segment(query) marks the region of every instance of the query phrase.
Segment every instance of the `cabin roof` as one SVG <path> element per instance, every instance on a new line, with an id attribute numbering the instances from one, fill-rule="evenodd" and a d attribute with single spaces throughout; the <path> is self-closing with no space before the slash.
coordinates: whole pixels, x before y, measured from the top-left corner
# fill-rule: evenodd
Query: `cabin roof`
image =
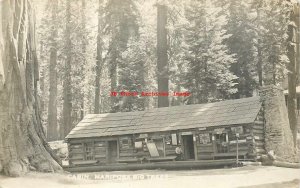
<path id="1" fill-rule="evenodd" d="M 255 119 L 261 107 L 261 103 L 259 97 L 251 97 L 240 99 L 230 100 L 212 103 L 191 105 L 175 106 L 171 107 L 157 108 L 145 111 L 128 112 L 97 114 L 90 114 L 85 116 L 83 120 L 78 123 L 67 136 L 66 139 L 110 136 L 140 133 L 161 132 L 165 131 L 180 130 L 194 128 L 200 128 L 217 126 L 228 125 L 246 124 L 254 122 Z"/>

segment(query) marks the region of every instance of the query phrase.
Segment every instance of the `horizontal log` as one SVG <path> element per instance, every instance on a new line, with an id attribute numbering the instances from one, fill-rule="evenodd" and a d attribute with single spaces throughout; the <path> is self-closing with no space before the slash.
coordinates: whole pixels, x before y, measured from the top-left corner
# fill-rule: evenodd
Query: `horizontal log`
<path id="1" fill-rule="evenodd" d="M 166 155 L 175 154 L 175 151 L 166 151 L 166 153 L 165 151 Z"/>
<path id="2" fill-rule="evenodd" d="M 242 145 L 243 144 L 247 144 L 247 140 L 245 139 L 241 140 L 236 141 L 238 140 L 233 140 L 228 143 L 231 145 L 236 145 L 237 142 Z"/>
<path id="3" fill-rule="evenodd" d="M 130 157 L 137 156 L 133 153 L 120 153 L 119 155 L 122 157 Z"/>
<path id="4" fill-rule="evenodd" d="M 262 136 L 264 134 L 264 130 L 260 129 L 262 130 L 254 129 L 252 131 L 254 135 L 261 135 Z"/>
<path id="5" fill-rule="evenodd" d="M 82 156 L 69 156 L 69 160 L 83 160 L 85 158 Z"/>
<path id="6" fill-rule="evenodd" d="M 95 154 L 95 158 L 106 158 L 106 154 Z"/>
<path id="7" fill-rule="evenodd" d="M 257 120 L 253 122 L 255 123 L 253 124 L 258 125 L 264 125 L 264 122 L 261 120 Z"/>
<path id="8" fill-rule="evenodd" d="M 255 147 L 264 147 L 264 143 L 262 142 L 255 142 Z"/>
<path id="9" fill-rule="evenodd" d="M 266 153 L 265 149 L 256 149 L 254 150 L 258 153 Z"/>
<path id="10" fill-rule="evenodd" d="M 135 153 L 136 150 L 119 150 L 120 153 Z"/>
<path id="11" fill-rule="evenodd" d="M 106 150 L 94 150 L 95 153 L 106 153 Z"/>
<path id="12" fill-rule="evenodd" d="M 202 150 L 197 150 L 197 153 L 201 154 L 214 153 L 214 150 L 204 150 L 200 151 Z"/>
<path id="13" fill-rule="evenodd" d="M 202 160 L 213 159 L 212 155 L 211 154 L 209 155 L 198 155 L 198 159 Z"/>
<path id="14" fill-rule="evenodd" d="M 83 148 L 82 145 L 83 144 L 74 144 L 76 145 L 72 144 L 68 146 L 70 147 L 68 148 L 72 149 L 76 149 Z"/>
<path id="15" fill-rule="evenodd" d="M 214 152 L 213 148 L 209 149 L 198 149 L 198 151 L 197 149 L 198 153 L 213 153 Z"/>
<path id="16" fill-rule="evenodd" d="M 72 148 L 74 149 L 70 149 L 69 152 L 70 153 L 83 153 L 84 152 L 83 149 L 79 148 Z"/>
<path id="17" fill-rule="evenodd" d="M 253 128 L 253 130 L 264 130 L 264 127 L 260 125 L 254 125 Z"/>
<path id="18" fill-rule="evenodd" d="M 121 164 L 105 165 L 103 166 L 99 165 L 95 166 L 75 167 L 69 167 L 63 169 L 70 172 L 89 172 L 110 171 L 130 170 L 155 169 L 185 169 L 206 168 L 210 167 L 210 168 L 214 167 L 214 168 L 234 165 L 236 163 L 235 159 L 231 160 L 232 159 L 228 159 L 224 160 L 214 160 L 192 161 L 176 161 L 168 162 L 147 163 L 141 164 L 125 164 L 127 165 Z"/>
<path id="19" fill-rule="evenodd" d="M 262 133 L 255 133 L 254 135 L 254 139 L 257 140 L 264 140 L 264 134 Z"/>
<path id="20" fill-rule="evenodd" d="M 239 150 L 237 151 L 242 152 L 248 152 L 249 150 L 249 148 L 247 147 L 245 148 L 244 146 L 243 148 L 239 148 Z M 236 148 L 230 148 L 230 150 L 228 151 L 232 152 L 236 152 Z"/>
<path id="21" fill-rule="evenodd" d="M 214 146 L 212 144 L 208 145 L 202 145 L 204 144 L 200 145 L 196 145 L 197 148 L 212 148 Z"/>
<path id="22" fill-rule="evenodd" d="M 82 155 L 86 152 L 80 151 L 75 151 L 77 152 L 73 151 L 69 151 L 69 155 Z"/>
<path id="23" fill-rule="evenodd" d="M 95 143 L 94 146 L 97 147 L 106 147 L 106 143 Z"/>
<path id="24" fill-rule="evenodd" d="M 288 162 L 276 161 L 276 159 L 273 163 L 273 165 L 279 167 L 294 168 L 298 168 L 299 170 L 300 166 L 300 163 L 292 163 Z"/>

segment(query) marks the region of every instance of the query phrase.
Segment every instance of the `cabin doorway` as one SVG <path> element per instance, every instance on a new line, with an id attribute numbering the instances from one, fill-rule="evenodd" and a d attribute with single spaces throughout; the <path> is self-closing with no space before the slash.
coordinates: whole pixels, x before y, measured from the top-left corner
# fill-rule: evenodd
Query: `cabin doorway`
<path id="1" fill-rule="evenodd" d="M 213 135 L 215 136 L 215 143 L 216 153 L 228 153 L 229 150 L 228 145 L 228 134 L 226 133 L 219 133 L 221 134 L 217 134 Z"/>
<path id="2" fill-rule="evenodd" d="M 108 163 L 112 163 L 116 162 L 116 161 L 118 157 L 118 148 L 117 141 L 108 141 L 108 146 L 107 159 Z"/>
<path id="3" fill-rule="evenodd" d="M 191 160 L 195 159 L 194 147 L 193 136 L 194 135 L 182 135 L 183 152 L 184 156 L 184 160 Z"/>

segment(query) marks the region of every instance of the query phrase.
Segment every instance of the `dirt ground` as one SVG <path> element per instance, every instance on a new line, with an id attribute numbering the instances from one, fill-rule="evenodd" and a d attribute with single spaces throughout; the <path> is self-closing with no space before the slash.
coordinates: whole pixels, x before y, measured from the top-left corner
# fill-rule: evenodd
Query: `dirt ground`
<path id="1" fill-rule="evenodd" d="M 66 173 L 56 174 L 30 173 L 23 177 L 15 178 L 11 178 L 0 176 L 0 188 L 53 188 L 97 188 L 101 187 L 108 188 L 138 188 L 145 187 L 166 188 L 173 187 L 188 188 L 197 185 L 197 187 L 212 188 L 300 188 L 300 169 L 294 169 L 274 167 L 253 166 L 251 167 L 245 167 L 229 169 L 192 170 L 176 171 L 154 170 L 129 171 L 86 173 L 74 174 Z"/>

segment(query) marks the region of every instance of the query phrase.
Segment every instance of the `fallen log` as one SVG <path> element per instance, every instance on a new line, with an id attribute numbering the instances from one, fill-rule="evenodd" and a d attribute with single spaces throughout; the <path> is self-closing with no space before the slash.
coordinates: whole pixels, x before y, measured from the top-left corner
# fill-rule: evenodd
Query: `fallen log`
<path id="1" fill-rule="evenodd" d="M 292 163 L 288 162 L 278 161 L 275 160 L 273 163 L 273 165 L 279 167 L 294 168 L 300 168 L 300 163 Z"/>
<path id="2" fill-rule="evenodd" d="M 261 162 L 257 162 L 247 161 L 242 161 L 241 164 L 242 162 L 243 166 L 260 166 L 263 164 Z"/>

